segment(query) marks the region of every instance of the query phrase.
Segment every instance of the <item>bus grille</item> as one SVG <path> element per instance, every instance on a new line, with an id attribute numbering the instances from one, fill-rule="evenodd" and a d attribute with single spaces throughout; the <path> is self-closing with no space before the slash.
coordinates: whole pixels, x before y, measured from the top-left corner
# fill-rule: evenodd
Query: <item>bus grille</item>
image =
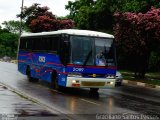
<path id="1" fill-rule="evenodd" d="M 81 84 L 81 86 L 105 86 L 105 82 L 92 82 L 82 81 Z"/>

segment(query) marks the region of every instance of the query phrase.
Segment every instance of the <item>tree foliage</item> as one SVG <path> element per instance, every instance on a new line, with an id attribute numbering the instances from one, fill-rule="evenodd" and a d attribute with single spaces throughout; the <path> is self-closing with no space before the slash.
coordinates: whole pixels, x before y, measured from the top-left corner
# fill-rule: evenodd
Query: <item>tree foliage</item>
<path id="1" fill-rule="evenodd" d="M 10 32 L 6 29 L 0 29 L 0 57 L 2 57 L 6 55 L 12 57 L 16 57 L 17 49 L 18 38 L 18 34 L 15 34 Z"/>
<path id="2" fill-rule="evenodd" d="M 114 22 L 113 15 L 115 11 L 124 12 L 136 12 L 136 13 L 140 12 L 144 13 L 148 11 L 151 7 L 152 6 L 160 7 L 160 2 L 158 2 L 154 0 L 78 0 L 74 1 L 69 1 L 67 5 L 66 4 L 66 9 L 70 11 L 70 15 L 68 16 L 69 18 L 74 20 L 77 28 L 83 29 L 87 29 L 94 30 L 111 32 L 112 30 L 112 25 Z"/>
<path id="3" fill-rule="evenodd" d="M 11 20 L 9 21 L 5 21 L 1 24 L 3 24 L 5 29 L 7 29 L 9 32 L 14 33 L 19 33 L 20 32 L 20 28 L 21 26 L 22 27 L 22 31 L 28 31 L 28 29 L 24 22 L 22 20 L 22 25 L 20 26 L 21 23 L 20 22 L 20 21 Z"/>
<path id="4" fill-rule="evenodd" d="M 55 15 L 52 14 L 52 12 L 49 12 L 49 8 L 47 6 L 41 7 L 40 8 L 40 4 L 36 3 L 34 4 L 29 7 L 26 7 L 26 5 L 23 9 L 22 15 L 20 14 L 19 13 L 18 17 L 22 16 L 22 19 L 26 21 L 27 26 L 29 26 L 33 19 L 35 19 L 40 16 L 47 16 L 52 19 L 55 19 Z"/>
<path id="5" fill-rule="evenodd" d="M 38 16 L 37 18 L 33 19 L 32 20 L 30 24 L 29 23 L 29 28 L 30 28 L 32 32 L 37 32 L 46 31 L 57 30 L 57 24 L 58 24 L 56 20 L 55 21 L 55 17 L 54 19 L 49 17 L 50 16 Z"/>
<path id="6" fill-rule="evenodd" d="M 66 4 L 66 9 L 70 10 L 70 13 L 69 18 L 73 19 L 75 22 L 77 28 L 84 29 L 97 30 L 97 29 L 102 31 L 108 29 L 112 29 L 112 14 L 109 8 L 109 1 L 107 0 L 96 0 L 98 1 L 92 0 L 81 0 L 73 2 L 69 1 L 68 4 L 67 6 Z"/>
<path id="7" fill-rule="evenodd" d="M 74 22 L 71 20 L 61 20 L 57 19 L 55 15 L 52 14 L 52 12 L 50 12 L 48 7 L 47 6 L 41 7 L 40 4 L 35 3 L 35 4 L 31 5 L 33 6 L 28 7 L 24 7 L 24 10 L 22 14 L 18 15 L 18 17 L 22 16 L 22 18 L 25 22 L 26 20 L 26 25 L 30 28 L 31 32 L 37 32 L 48 31 L 52 31 L 60 29 L 73 28 L 74 26 Z"/>
<path id="8" fill-rule="evenodd" d="M 57 28 L 60 29 L 68 29 L 73 28 L 74 24 L 74 22 L 70 19 L 61 19 L 63 20 L 59 19 L 57 20 L 58 22 Z"/>
<path id="9" fill-rule="evenodd" d="M 159 48 L 160 44 L 160 8 L 156 9 L 153 6 L 148 12 L 143 14 L 141 13 L 134 13 L 128 12 L 122 13 L 118 12 L 114 14 L 114 15 L 116 19 L 116 24 L 114 28 L 115 38 L 116 38 L 118 50 L 120 54 L 120 56 L 122 56 L 126 59 L 126 63 L 128 61 L 133 69 L 135 70 L 136 76 L 140 77 L 144 77 L 146 71 L 149 63 L 149 59 L 151 52 L 155 51 Z"/>

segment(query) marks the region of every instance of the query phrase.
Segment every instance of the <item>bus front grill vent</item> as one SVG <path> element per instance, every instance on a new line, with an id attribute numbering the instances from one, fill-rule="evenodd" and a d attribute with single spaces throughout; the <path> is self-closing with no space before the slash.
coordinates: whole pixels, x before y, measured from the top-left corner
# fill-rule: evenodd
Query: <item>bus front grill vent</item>
<path id="1" fill-rule="evenodd" d="M 105 86 L 105 82 L 90 82 L 82 81 L 81 84 L 81 86 Z"/>

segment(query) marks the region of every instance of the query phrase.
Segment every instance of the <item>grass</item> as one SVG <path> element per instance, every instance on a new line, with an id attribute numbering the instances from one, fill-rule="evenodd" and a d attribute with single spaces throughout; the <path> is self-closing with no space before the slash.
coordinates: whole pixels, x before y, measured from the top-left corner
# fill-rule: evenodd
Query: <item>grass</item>
<path id="1" fill-rule="evenodd" d="M 148 73 L 147 72 L 146 77 L 158 79 L 160 80 L 160 72 L 156 72 L 152 73 L 154 72 L 150 73 L 152 72 Z"/>
<path id="2" fill-rule="evenodd" d="M 121 73 L 124 79 L 134 81 L 146 83 L 156 85 L 160 85 L 160 72 L 152 72 L 146 73 L 145 78 L 143 79 L 135 79 L 134 77 L 134 73 L 130 71 L 120 70 Z"/>

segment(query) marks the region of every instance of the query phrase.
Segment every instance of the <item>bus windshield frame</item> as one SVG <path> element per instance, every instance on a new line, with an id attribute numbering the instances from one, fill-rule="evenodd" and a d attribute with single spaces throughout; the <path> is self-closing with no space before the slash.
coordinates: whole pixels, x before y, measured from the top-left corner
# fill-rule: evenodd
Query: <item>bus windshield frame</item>
<path id="1" fill-rule="evenodd" d="M 113 38 L 95 37 L 87 36 L 83 36 L 71 35 L 69 39 L 70 41 L 70 59 L 69 63 L 71 64 L 87 66 L 116 66 L 115 47 L 114 43 L 114 39 Z"/>

